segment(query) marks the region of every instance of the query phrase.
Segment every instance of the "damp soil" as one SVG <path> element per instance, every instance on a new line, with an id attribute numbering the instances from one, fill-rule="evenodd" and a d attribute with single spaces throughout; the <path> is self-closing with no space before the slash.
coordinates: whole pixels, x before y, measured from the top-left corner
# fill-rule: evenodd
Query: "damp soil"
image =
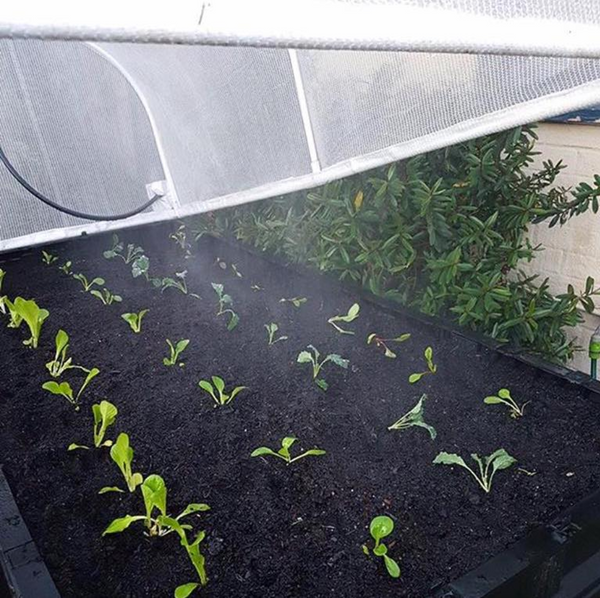
<path id="1" fill-rule="evenodd" d="M 190 522 L 208 533 L 203 545 L 210 581 L 199 595 L 212 598 L 428 597 L 442 584 L 460 576 L 600 487 L 600 412 L 582 388 L 490 350 L 460 336 L 400 314 L 389 313 L 325 277 L 280 266 L 220 241 L 203 238 L 186 260 L 168 236 L 170 227 L 156 226 L 122 232 L 122 239 L 142 245 L 150 258 L 152 274 L 165 276 L 186 269 L 188 286 L 200 299 L 169 288 L 162 294 L 141 278 L 133 279 L 123 260 L 102 258 L 111 236 L 103 235 L 46 248 L 73 262 L 73 271 L 105 278 L 107 287 L 123 296 L 123 303 L 104 306 L 56 267 L 43 265 L 39 248 L 3 257 L 6 294 L 34 299 L 50 311 L 37 351 L 22 346 L 25 331 L 0 327 L 0 458 L 20 508 L 63 598 L 167 598 L 179 584 L 195 580 L 194 573 L 174 534 L 157 540 L 145 537 L 141 525 L 103 539 L 100 534 L 113 518 L 143 511 L 140 494 L 98 494 L 98 489 L 123 483 L 106 450 L 67 452 L 69 443 L 91 443 L 92 403 L 104 398 L 118 406 L 119 414 L 111 435 L 127 431 L 135 451 L 135 470 L 163 475 L 169 490 L 169 511 L 176 514 L 190 502 L 207 502 L 213 509 Z M 40 388 L 48 378 L 44 364 L 53 357 L 53 337 L 60 327 L 71 335 L 70 352 L 76 363 L 102 370 L 85 395 L 81 411 Z M 486 455 L 502 447 L 518 459 L 518 465 L 497 474 L 491 494 L 485 495 L 465 471 L 431 464 L 439 451 Z M 371 518 L 387 513 L 397 524 L 387 546 L 402 568 L 401 580 L 390 579 L 380 563 L 362 554 Z M 309 344 L 351 360 L 349 369 L 326 368 L 327 393 L 313 384 L 309 369 L 296 363 L 297 354 Z M 328 453 L 287 466 L 276 459 L 249 458 L 258 446 L 274 447 L 287 435 L 297 436 L 299 449 L 322 448 Z M 215 374 L 228 384 L 248 386 L 229 406 L 216 408 L 197 382 Z M 387 427 L 414 406 L 422 393 L 427 393 L 425 420 L 438 431 L 435 442 L 422 427 L 390 432 Z M 501 406 L 484 406 L 483 398 L 508 385 L 518 402 L 530 401 L 523 419 L 513 420 Z M 225 317 L 216 317 L 217 301 L 210 282 L 223 282 L 241 319 L 235 331 L 227 331 Z M 410 332 L 410 340 L 397 347 L 398 359 L 389 359 L 365 340 L 372 331 L 388 338 Z M 360 317 L 349 326 L 356 335 L 340 335 L 326 320 L 345 311 L 357 299 L 361 305 Z M 164 367 L 168 340 L 191 339 L 180 367 Z M 424 369 L 423 350 L 431 345 L 438 371 L 411 386 L 408 375 Z M 119 315 L 149 308 L 140 334 L 134 334 Z M 265 324 L 275 321 L 288 339 L 268 347 Z M 298 308 L 279 299 L 299 296 L 309 300 Z M 217 259 L 236 266 L 242 277 L 216 264 Z"/>

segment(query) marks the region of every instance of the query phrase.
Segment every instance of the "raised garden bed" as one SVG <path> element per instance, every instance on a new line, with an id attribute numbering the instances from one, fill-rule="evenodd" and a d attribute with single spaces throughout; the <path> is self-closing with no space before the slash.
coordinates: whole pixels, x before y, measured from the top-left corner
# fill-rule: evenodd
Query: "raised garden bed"
<path id="1" fill-rule="evenodd" d="M 144 511 L 140 494 L 97 494 L 103 486 L 124 485 L 107 449 L 67 452 L 69 443 L 91 443 L 92 403 L 108 398 L 120 411 L 108 438 L 127 431 L 135 452 L 135 470 L 164 477 L 169 490 L 169 510 L 177 514 L 190 502 L 207 502 L 212 510 L 189 522 L 208 533 L 202 547 L 207 560 L 208 585 L 197 593 L 214 598 L 336 596 L 355 598 L 370 596 L 419 597 L 449 594 L 453 582 L 597 490 L 600 485 L 600 409 L 597 396 L 583 387 L 506 356 L 465 337 L 402 314 L 392 313 L 327 279 L 286 269 L 221 242 L 203 239 L 186 260 L 168 237 L 169 227 L 159 226 L 122 233 L 125 241 L 141 244 L 150 258 L 152 272 L 166 277 L 187 268 L 187 296 L 170 287 L 161 293 L 141 277 L 135 280 L 121 259 L 104 259 L 110 235 L 44 248 L 61 256 L 57 264 L 43 265 L 39 248 L 3 258 L 5 295 L 32 298 L 49 311 L 37 351 L 23 346 L 24 331 L 0 327 L 3 363 L 0 373 L 0 458 L 21 512 L 63 598 L 172 596 L 174 587 L 194 579 L 194 572 L 175 535 L 148 539 L 141 524 L 103 539 L 102 532 L 114 518 Z M 50 378 L 44 365 L 54 356 L 54 336 L 61 327 L 69 333 L 74 362 L 101 369 L 84 396 L 81 411 L 41 388 Z M 518 463 L 496 474 L 490 494 L 484 493 L 464 469 L 431 464 L 441 451 L 461 454 L 470 465 L 470 453 L 487 454 L 504 447 Z M 395 529 L 385 542 L 403 570 L 400 580 L 389 577 L 379 559 L 363 554 L 362 544 L 372 544 L 367 527 L 374 516 L 388 514 L 395 520 Z M 313 383 L 308 365 L 297 363 L 298 354 L 310 344 L 350 360 L 348 369 L 332 366 L 323 370 L 330 387 L 325 393 Z M 277 448 L 282 437 L 294 435 L 301 450 L 318 447 L 328 452 L 287 466 L 282 460 L 249 457 L 258 446 Z M 73 271 L 104 278 L 107 286 L 124 300 L 107 307 L 56 267 L 71 259 Z M 197 381 L 220 375 L 228 386 L 248 386 L 228 406 L 218 408 Z M 438 431 L 435 441 L 424 428 L 386 429 L 414 406 L 426 392 L 425 420 Z M 519 404 L 529 401 L 523 418 L 512 419 L 503 405 L 485 405 L 482 399 L 507 386 Z M 227 331 L 228 316 L 218 316 L 213 282 L 223 284 L 241 321 L 233 331 Z M 371 332 L 390 338 L 408 332 L 412 338 L 393 347 L 399 357 L 391 359 L 365 340 Z M 347 311 L 355 301 L 361 304 L 360 316 L 346 327 L 356 335 L 339 334 L 326 320 Z M 166 340 L 191 339 L 181 358 L 185 367 L 165 367 Z M 437 372 L 409 385 L 409 375 L 426 369 L 423 351 L 431 345 Z M 138 335 L 119 316 L 149 308 Z M 265 324 L 276 322 L 287 339 L 268 347 Z M 298 308 L 280 298 L 307 297 Z"/>

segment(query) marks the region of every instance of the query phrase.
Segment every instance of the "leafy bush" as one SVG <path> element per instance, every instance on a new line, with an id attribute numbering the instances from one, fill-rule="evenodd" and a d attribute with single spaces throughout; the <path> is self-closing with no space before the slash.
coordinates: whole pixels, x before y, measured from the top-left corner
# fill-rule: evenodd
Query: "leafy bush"
<path id="1" fill-rule="evenodd" d="M 548 279 L 541 281 L 520 271 L 519 263 L 532 260 L 541 247 L 530 245 L 527 234 L 531 223 L 548 222 L 551 227 L 591 210 L 598 212 L 600 192 L 600 176 L 595 175 L 593 186 L 582 182 L 574 190 L 554 186 L 555 179 L 565 165 L 548 161 L 538 171 L 531 168 L 536 137 L 532 127 L 522 127 L 411 158 L 407 161 L 357 175 L 311 190 L 202 216 L 197 233 L 230 234 L 265 251 L 281 254 L 292 262 L 307 264 L 345 280 L 359 283 L 371 291 L 431 315 L 451 316 L 463 325 L 556 361 L 567 361 L 577 347 L 567 338 L 566 329 L 582 321 L 580 306 L 590 313 L 594 308 L 593 296 L 599 294 L 591 278 L 579 294 L 570 285 L 565 293 L 555 296 L 549 292 Z"/>

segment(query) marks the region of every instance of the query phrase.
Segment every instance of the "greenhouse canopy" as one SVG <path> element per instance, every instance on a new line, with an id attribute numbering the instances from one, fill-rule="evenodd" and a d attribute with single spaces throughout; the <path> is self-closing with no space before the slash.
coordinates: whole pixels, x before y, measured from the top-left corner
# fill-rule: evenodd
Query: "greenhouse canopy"
<path id="1" fill-rule="evenodd" d="M 594 0 L 228 0 L 156 2 L 40 2 L 5 0 L 0 9 L 0 143 L 7 165 L 0 165 L 0 251 L 98 231 L 187 216 L 311 187 L 433 149 L 600 102 L 600 3 Z M 72 212 L 68 215 L 34 198 L 34 192 Z M 125 219 L 113 219 L 146 206 L 140 213 Z"/>

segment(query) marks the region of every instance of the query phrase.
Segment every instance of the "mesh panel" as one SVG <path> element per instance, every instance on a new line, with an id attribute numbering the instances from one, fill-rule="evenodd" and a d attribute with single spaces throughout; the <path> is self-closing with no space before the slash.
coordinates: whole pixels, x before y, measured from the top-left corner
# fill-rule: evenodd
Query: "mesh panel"
<path id="1" fill-rule="evenodd" d="M 0 71 L 2 78 L 0 89 L 0 114 L 2 146 L 14 166 L 37 189 L 58 203 L 81 211 L 99 214 L 121 213 L 134 208 L 147 200 L 146 183 L 164 178 L 148 119 L 138 97 L 119 71 L 83 43 L 49 43 L 38 41 L 0 41 Z M 14 181 L 4 167 L 0 165 L 0 238 L 4 239 L 48 229 L 86 222 L 64 215 L 40 203 Z"/>

